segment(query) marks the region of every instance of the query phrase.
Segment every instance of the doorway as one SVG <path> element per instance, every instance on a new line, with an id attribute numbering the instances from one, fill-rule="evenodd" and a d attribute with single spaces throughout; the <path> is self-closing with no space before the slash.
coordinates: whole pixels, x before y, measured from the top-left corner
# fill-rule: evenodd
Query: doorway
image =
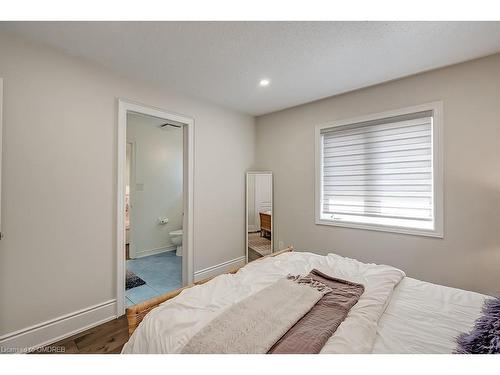
<path id="1" fill-rule="evenodd" d="M 193 267 L 192 263 L 193 243 L 192 219 L 193 207 L 193 120 L 188 117 L 175 114 L 159 109 L 119 99 L 118 150 L 118 179 L 117 250 L 118 254 L 117 281 L 118 288 L 117 295 L 118 317 L 125 312 L 125 308 L 179 288 L 193 282 Z"/>

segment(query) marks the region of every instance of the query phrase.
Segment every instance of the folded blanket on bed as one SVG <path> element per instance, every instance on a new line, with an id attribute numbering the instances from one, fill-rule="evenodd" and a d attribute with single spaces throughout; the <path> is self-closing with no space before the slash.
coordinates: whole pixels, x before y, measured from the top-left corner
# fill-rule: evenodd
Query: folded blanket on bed
<path id="1" fill-rule="evenodd" d="M 310 311 L 306 314 L 270 349 L 268 353 L 277 354 L 279 353 L 284 354 L 318 354 L 328 340 L 344 320 L 352 306 L 356 304 L 364 291 L 363 285 L 331 277 L 315 269 L 313 269 L 304 279 L 309 279 L 323 284 L 331 288 L 332 292 L 324 295 L 314 306 Z"/>
<path id="2" fill-rule="evenodd" d="M 206 325 L 196 334 L 192 338 L 183 349 L 183 353 L 244 353 L 264 354 L 302 317 L 331 289 L 317 283 L 300 283 L 287 279 L 280 279 L 275 283 L 231 306 L 225 310 Z"/>

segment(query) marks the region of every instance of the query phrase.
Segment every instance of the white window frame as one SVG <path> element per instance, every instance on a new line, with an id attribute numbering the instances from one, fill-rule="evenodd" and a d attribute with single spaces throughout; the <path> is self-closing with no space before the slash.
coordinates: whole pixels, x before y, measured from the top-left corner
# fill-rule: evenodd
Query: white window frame
<path id="1" fill-rule="evenodd" d="M 444 150 L 443 139 L 443 103 L 439 101 L 429 103 L 353 118 L 346 119 L 318 125 L 315 128 L 315 223 L 318 225 L 324 225 L 371 230 L 425 236 L 443 238 L 444 234 L 443 166 L 443 154 Z M 433 115 L 432 141 L 433 169 L 433 191 L 434 229 L 430 230 L 397 226 L 392 226 L 376 224 L 359 223 L 321 219 L 322 196 L 322 190 L 321 151 L 322 147 L 321 142 L 321 129 L 334 127 L 410 114 L 425 111 L 432 111 Z"/>

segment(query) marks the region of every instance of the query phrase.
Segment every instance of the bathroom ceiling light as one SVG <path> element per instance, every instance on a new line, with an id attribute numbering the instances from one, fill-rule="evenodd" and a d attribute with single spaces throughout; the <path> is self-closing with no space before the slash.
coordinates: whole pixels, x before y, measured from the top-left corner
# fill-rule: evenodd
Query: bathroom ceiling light
<path id="1" fill-rule="evenodd" d="M 261 79 L 259 83 L 259 86 L 264 87 L 268 86 L 270 84 L 270 80 L 268 79 Z"/>

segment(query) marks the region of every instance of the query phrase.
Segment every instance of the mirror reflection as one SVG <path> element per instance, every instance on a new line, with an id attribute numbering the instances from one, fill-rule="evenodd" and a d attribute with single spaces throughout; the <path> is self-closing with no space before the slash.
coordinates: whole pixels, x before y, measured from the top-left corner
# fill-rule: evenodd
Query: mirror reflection
<path id="1" fill-rule="evenodd" d="M 247 199 L 246 205 L 247 209 L 246 215 L 247 249 L 247 263 L 270 254 L 273 252 L 273 201 L 273 177 L 271 172 L 248 172 L 247 175 L 246 193 Z"/>

